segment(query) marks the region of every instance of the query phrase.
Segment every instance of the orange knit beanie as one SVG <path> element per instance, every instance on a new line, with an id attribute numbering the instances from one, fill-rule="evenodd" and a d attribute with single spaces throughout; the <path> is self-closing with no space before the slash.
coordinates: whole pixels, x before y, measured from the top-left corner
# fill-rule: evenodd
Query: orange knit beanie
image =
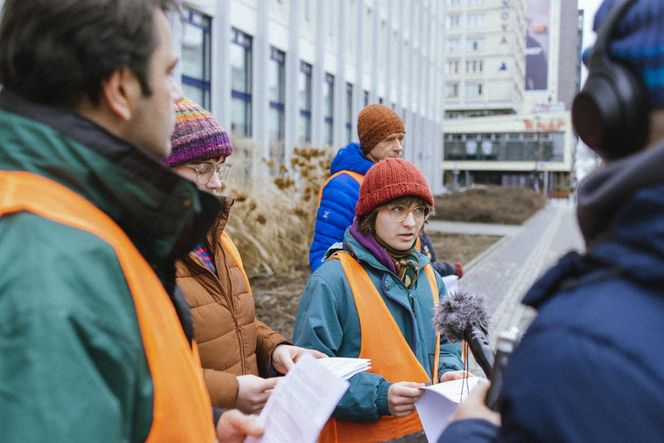
<path id="1" fill-rule="evenodd" d="M 357 127 L 360 145 L 364 154 L 368 154 L 377 144 L 391 134 L 396 133 L 405 133 L 404 123 L 398 113 L 391 109 L 381 104 L 372 104 L 362 109 L 359 113 Z"/>
<path id="2" fill-rule="evenodd" d="M 372 166 L 368 171 L 361 186 L 359 199 L 356 206 L 355 213 L 358 218 L 368 214 L 375 209 L 392 200 L 407 196 L 417 197 L 434 207 L 434 200 L 426 179 L 414 164 L 406 160 L 395 158 L 387 158 Z"/>

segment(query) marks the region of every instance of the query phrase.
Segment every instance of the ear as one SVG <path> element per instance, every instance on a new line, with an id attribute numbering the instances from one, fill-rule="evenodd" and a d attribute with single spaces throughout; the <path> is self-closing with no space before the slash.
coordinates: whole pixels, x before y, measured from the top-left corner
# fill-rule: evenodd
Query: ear
<path id="1" fill-rule="evenodd" d="M 128 121 L 131 119 L 136 106 L 142 94 L 140 83 L 133 72 L 128 67 L 124 67 L 114 72 L 102 85 L 101 97 L 113 114 L 124 121 Z"/>

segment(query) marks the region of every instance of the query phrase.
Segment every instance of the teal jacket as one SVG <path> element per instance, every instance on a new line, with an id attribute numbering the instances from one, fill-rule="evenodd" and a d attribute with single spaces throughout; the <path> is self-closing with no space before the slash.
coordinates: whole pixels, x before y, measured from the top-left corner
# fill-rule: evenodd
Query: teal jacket
<path id="1" fill-rule="evenodd" d="M 0 216 L 0 440 L 26 442 L 41 441 L 66 442 L 91 441 L 138 442 L 146 438 L 152 421 L 153 387 L 144 351 L 132 297 L 113 249 L 98 237 L 26 212 Z M 204 196 L 190 183 L 162 167 L 159 163 L 85 119 L 67 112 L 33 104 L 5 90 L 0 93 L 0 169 L 30 171 L 61 183 L 89 200 L 118 223 L 155 271 L 173 298 L 174 286 L 174 261 L 201 238 L 220 209 L 213 196 Z"/>
<path id="2" fill-rule="evenodd" d="M 327 260 L 310 278 L 306 286 L 298 307 L 293 336 L 296 345 L 316 349 L 330 356 L 359 357 L 361 338 L 359 318 L 351 291 L 343 270 L 338 260 Z M 396 275 L 390 271 L 369 251 L 358 242 L 347 229 L 344 235 L 344 248 L 354 254 L 367 272 L 418 360 L 431 377 L 435 346 L 433 327 L 434 308 L 429 283 L 422 269 L 430 260 L 421 253 L 419 259 L 421 272 L 411 289 L 407 289 Z M 356 421 L 373 421 L 384 415 L 389 415 L 387 392 L 390 385 L 381 375 L 365 372 L 351 377 L 349 390 L 345 393 L 334 412 L 333 416 L 338 419 Z M 439 375 L 447 371 L 463 369 L 460 345 L 451 343 L 441 336 L 439 367 L 437 369 Z M 446 289 L 439 275 L 435 273 L 441 302 L 446 295 Z"/>

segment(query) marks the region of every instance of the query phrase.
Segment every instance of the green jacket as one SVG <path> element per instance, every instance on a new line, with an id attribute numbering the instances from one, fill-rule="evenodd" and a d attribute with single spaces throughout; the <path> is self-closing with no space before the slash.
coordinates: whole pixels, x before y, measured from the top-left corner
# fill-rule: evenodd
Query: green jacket
<path id="1" fill-rule="evenodd" d="M 299 346 L 316 349 L 330 356 L 349 357 L 359 357 L 361 340 L 359 317 L 351 290 L 339 260 L 328 260 L 311 275 L 299 303 L 293 335 L 294 343 Z M 347 229 L 344 236 L 344 249 L 351 251 L 367 272 L 416 357 L 431 377 L 435 346 L 433 327 L 434 308 L 429 284 L 425 273 L 421 271 L 415 284 L 409 289 L 370 252 L 361 245 Z M 356 421 L 371 421 L 389 413 L 387 394 L 390 384 L 381 375 L 365 372 L 351 377 L 349 390 L 344 394 L 333 415 L 336 419 Z M 438 375 L 447 371 L 463 369 L 460 345 L 448 342 L 443 335 L 441 339 Z M 446 289 L 439 275 L 435 272 L 439 290 L 440 302 L 446 295 Z M 419 261 L 421 270 L 429 261 L 427 257 L 420 253 Z"/>
<path id="2" fill-rule="evenodd" d="M 100 441 L 144 441 L 151 425 L 153 388 L 131 294 L 111 245 L 90 234 L 25 212 L 0 216 L 0 424 L 0 433 L 2 441 L 51 441 L 55 442 Z M 0 169 L 30 171 L 61 183 L 89 200 L 119 224 L 153 268 L 173 298 L 175 260 L 202 238 L 220 207 L 212 196 L 204 196 L 191 184 L 162 167 L 159 163 L 85 119 L 67 112 L 32 104 L 6 90 L 0 93 Z"/>

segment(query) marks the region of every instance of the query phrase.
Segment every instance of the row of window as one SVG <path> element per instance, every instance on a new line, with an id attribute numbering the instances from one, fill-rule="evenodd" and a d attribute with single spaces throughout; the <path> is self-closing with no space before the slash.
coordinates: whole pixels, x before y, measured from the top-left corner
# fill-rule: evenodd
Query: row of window
<path id="1" fill-rule="evenodd" d="M 467 52 L 480 52 L 484 51 L 485 45 L 485 37 L 468 37 L 466 40 L 466 45 L 465 47 Z M 461 39 L 458 37 L 449 37 L 446 41 L 446 49 L 448 53 L 457 53 L 462 51 L 461 43 Z"/>
<path id="2" fill-rule="evenodd" d="M 480 82 L 465 82 L 465 97 L 470 98 L 478 98 L 483 96 L 483 84 Z M 459 98 L 460 86 L 459 82 L 446 82 L 445 94 L 446 98 Z"/>
<path id="3" fill-rule="evenodd" d="M 465 0 L 465 4 L 469 6 L 479 6 L 484 4 L 486 0 Z M 451 6 L 453 7 L 457 6 L 461 6 L 464 4 L 464 0 L 447 0 L 447 6 Z"/>
<path id="4" fill-rule="evenodd" d="M 469 28 L 479 28 L 485 26 L 485 14 L 482 12 L 469 12 L 466 16 L 465 24 L 463 21 L 464 14 L 456 13 L 451 14 L 447 15 L 446 20 L 446 29 L 456 29 L 464 27 Z"/>
<path id="5" fill-rule="evenodd" d="M 483 60 L 467 60 L 465 63 L 465 73 L 483 73 Z M 447 60 L 445 72 L 447 74 L 460 74 L 460 67 L 462 62 L 458 60 Z"/>
<path id="6" fill-rule="evenodd" d="M 523 133 L 473 134 L 446 134 L 444 148 L 444 160 L 484 160 L 507 161 L 529 161 L 538 162 L 563 161 L 564 143 L 564 133 L 560 132 L 535 133 L 529 132 Z"/>

